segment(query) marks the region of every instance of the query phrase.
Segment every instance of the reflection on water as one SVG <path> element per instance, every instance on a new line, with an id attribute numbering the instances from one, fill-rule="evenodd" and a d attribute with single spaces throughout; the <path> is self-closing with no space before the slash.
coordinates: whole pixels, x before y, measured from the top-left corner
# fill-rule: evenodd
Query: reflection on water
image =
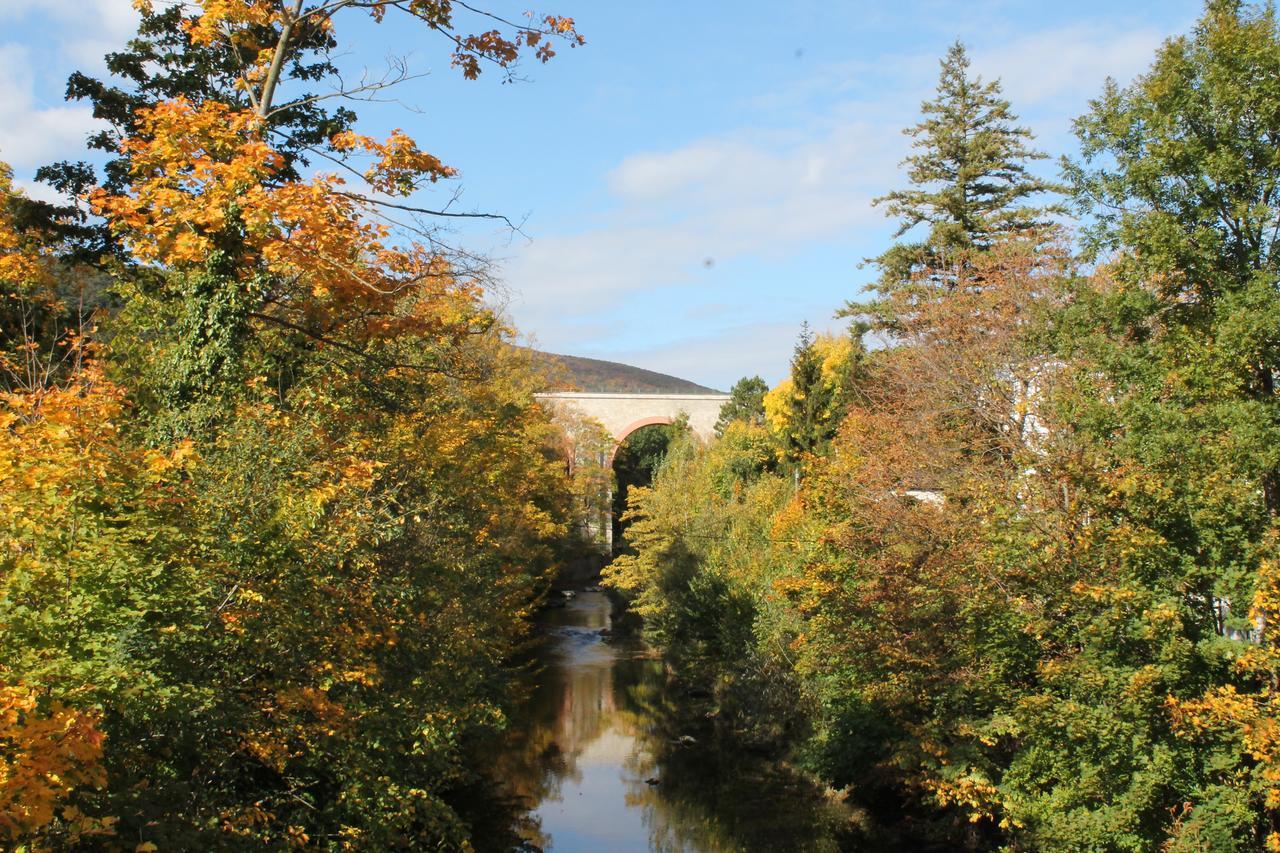
<path id="1" fill-rule="evenodd" d="M 713 746 L 714 739 L 683 715 L 666 691 L 662 665 L 633 643 L 608 638 L 610 603 L 602 593 L 584 592 L 562 609 L 550 611 L 545 616 L 546 641 L 536 688 L 492 763 L 490 775 L 530 807 L 521 831 L 529 847 L 566 853 L 581 851 L 639 851 L 836 850 L 838 834 L 849 826 L 850 814 L 800 777 L 765 761 Z"/>

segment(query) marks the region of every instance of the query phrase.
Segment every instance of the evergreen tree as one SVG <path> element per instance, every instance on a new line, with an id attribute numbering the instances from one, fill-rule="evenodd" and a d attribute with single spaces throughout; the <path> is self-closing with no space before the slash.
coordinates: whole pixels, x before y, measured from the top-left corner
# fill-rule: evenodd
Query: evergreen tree
<path id="1" fill-rule="evenodd" d="M 784 438 L 787 456 L 796 462 L 821 448 L 834 434 L 835 420 L 832 416 L 831 407 L 834 390 L 823 381 L 821 356 L 816 347 L 814 336 L 806 322 L 795 345 L 790 372 L 791 386 L 787 401 L 788 414 L 786 434 Z"/>
<path id="2" fill-rule="evenodd" d="M 880 281 L 873 287 L 881 296 L 917 282 L 923 273 L 926 280 L 950 286 L 955 280 L 965 252 L 986 248 L 1001 238 L 1041 227 L 1057 207 L 1032 205 L 1031 198 L 1058 190 L 1055 185 L 1028 172 L 1028 162 L 1048 156 L 1034 149 L 1030 130 L 1019 125 L 1009 102 L 1002 97 L 999 80 L 986 82 L 969 74 L 970 63 L 962 42 L 954 43 L 943 60 L 935 99 L 922 104 L 923 121 L 903 131 L 913 138 L 914 153 L 904 161 L 910 186 L 878 198 L 872 202 L 900 221 L 894 237 L 899 239 L 919 225 L 929 227 L 923 241 L 898 243 L 870 261 L 881 269 Z M 892 316 L 882 316 L 885 305 L 848 303 L 841 316 L 873 315 L 882 327 L 893 328 Z"/>
<path id="3" fill-rule="evenodd" d="M 759 376 L 741 378 L 731 389 L 730 398 L 721 409 L 715 428 L 717 436 L 722 435 L 729 424 L 735 421 L 743 421 L 756 426 L 762 426 L 765 421 L 764 398 L 769 389 L 765 381 Z"/>

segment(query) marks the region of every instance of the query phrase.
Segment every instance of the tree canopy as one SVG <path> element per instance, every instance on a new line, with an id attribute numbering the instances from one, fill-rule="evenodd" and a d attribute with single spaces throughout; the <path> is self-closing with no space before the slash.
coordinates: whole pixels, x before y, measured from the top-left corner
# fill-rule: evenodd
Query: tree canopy
<path id="1" fill-rule="evenodd" d="M 1031 172 L 1030 163 L 1048 156 L 1032 147 L 1032 131 L 1018 124 L 1010 103 L 1002 97 L 1000 80 L 986 81 L 972 75 L 965 46 L 957 41 L 942 60 L 935 99 L 922 103 L 923 120 L 905 131 L 916 151 L 903 162 L 909 186 L 872 200 L 899 223 L 893 238 L 901 238 L 921 226 L 928 228 L 922 239 L 897 243 L 871 261 L 882 273 L 872 289 L 884 297 L 899 289 L 952 285 L 959 274 L 957 265 L 963 263 L 973 249 L 982 249 L 1011 236 L 1042 228 L 1059 208 L 1042 202 L 1044 197 L 1059 190 L 1058 185 Z M 884 302 L 849 303 L 841 313 L 848 316 L 868 315 L 892 331 L 896 317 L 884 314 Z"/>
<path id="2" fill-rule="evenodd" d="M 570 20 L 551 17 L 494 27 L 483 11 L 446 2 L 219 2 L 142 5 L 140 37 L 107 62 L 119 85 L 73 76 L 70 95 L 88 97 L 110 128 L 90 143 L 116 152 L 99 187 L 85 166 L 52 167 L 43 174 L 63 189 L 87 193 L 107 232 L 24 198 L 0 169 L 0 685 L 0 844 L 29 848 L 209 849 L 314 846 L 330 849 L 388 849 L 417 846 L 466 849 L 471 834 L 453 793 L 474 779 L 464 757 L 470 742 L 501 727 L 508 702 L 507 673 L 582 511 L 560 456 L 560 431 L 532 397 L 541 379 L 484 297 L 485 268 L 433 238 L 429 227 L 401 227 L 387 215 L 388 203 L 417 207 L 414 195 L 454 173 L 400 130 L 380 139 L 358 133 L 354 112 L 325 105 L 359 92 L 324 88 L 351 16 L 400 17 L 440 37 L 463 76 L 475 78 L 485 65 L 509 72 L 522 50 L 550 59 L 550 38 L 579 43 Z M 463 13 L 487 24 L 476 36 L 454 27 Z M 116 254 L 104 262 L 91 249 L 95 238 Z M 85 300 L 105 284 L 110 297 Z"/>

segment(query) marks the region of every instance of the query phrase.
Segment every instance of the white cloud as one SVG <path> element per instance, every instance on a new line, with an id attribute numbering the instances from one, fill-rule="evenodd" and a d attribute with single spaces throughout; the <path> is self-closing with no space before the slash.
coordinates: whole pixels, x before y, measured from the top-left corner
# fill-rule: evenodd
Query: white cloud
<path id="1" fill-rule="evenodd" d="M 998 49 L 977 51 L 974 57 L 974 69 L 987 78 L 1000 77 L 1005 94 L 1017 108 L 1039 106 L 1045 102 L 1067 100 L 1072 109 L 1083 112 L 1089 99 L 1099 94 L 1108 75 L 1124 84 L 1149 67 L 1156 50 L 1167 35 L 1152 27 L 1130 30 L 1095 23 L 1071 26 L 1029 35 Z"/>
<path id="2" fill-rule="evenodd" d="M 536 329 L 550 349 L 630 359 L 646 367 L 723 385 L 745 372 L 784 371 L 800 318 L 813 312 L 813 300 L 795 299 L 795 318 L 759 310 L 738 325 L 699 325 L 702 337 L 679 339 L 681 322 L 654 332 L 662 344 L 650 349 L 618 349 L 612 339 L 628 328 L 627 306 L 643 294 L 668 296 L 674 318 L 699 297 L 679 291 L 700 288 L 704 259 L 785 267 L 789 258 L 817 244 L 849 246 L 849 273 L 858 260 L 857 241 L 885 232 L 885 222 L 870 200 L 901 183 L 899 163 L 910 148 L 900 129 L 916 120 L 919 102 L 932 94 L 938 58 L 917 53 L 832 64 L 816 69 L 812 77 L 746 100 L 762 125 L 700 138 L 667 150 L 637 152 L 623 158 L 603 179 L 612 203 L 587 229 L 539 236 L 508 264 L 507 277 L 517 295 L 512 310 L 522 327 Z M 1001 76 L 1005 93 L 1048 148 L 1070 146 L 1069 120 L 1086 109 L 1108 75 L 1125 82 L 1147 67 L 1164 34 L 1153 28 L 1130 29 L 1099 22 L 1036 32 L 973 51 L 975 70 L 988 78 Z"/>
<path id="3" fill-rule="evenodd" d="M 24 24 L 38 29 L 45 42 L 55 44 L 64 57 L 84 66 L 100 70 L 105 52 L 120 48 L 135 31 L 139 18 L 130 0 L 43 0 L 37 3 L 26 0 L 0 0 L 0 23 Z"/>
<path id="4" fill-rule="evenodd" d="M 603 309 L 631 292 L 691 282 L 709 258 L 716 263 L 746 256 L 774 262 L 784 259 L 799 243 L 836 238 L 881 217 L 870 205 L 870 199 L 888 186 L 905 146 L 896 129 L 855 122 L 836 125 L 812 137 L 796 134 L 760 139 L 752 132 L 702 140 L 683 148 L 633 155 L 623 160 L 606 178 L 622 209 L 590 231 L 541 237 L 522 251 L 508 269 L 509 279 L 523 297 L 516 315 L 563 313 L 566 305 L 581 313 Z"/>
<path id="5" fill-rule="evenodd" d="M 82 105 L 38 103 L 36 96 L 31 51 L 22 45 L 0 44 L 0 78 L 7 83 L 0 91 L 0 157 L 17 169 L 28 169 L 49 162 L 56 157 L 83 147 L 84 136 L 96 125 L 89 107 Z"/>
<path id="6" fill-rule="evenodd" d="M 129 0 L 45 0 L 36 4 L 27 0 L 0 0 L 0 23 L 6 39 L 0 43 L 0 78 L 5 84 L 0 90 L 0 157 L 21 173 L 61 158 L 78 156 L 84 149 L 84 138 L 97 125 L 87 104 L 62 102 L 61 96 L 66 76 L 75 68 L 101 73 L 103 54 L 124 44 L 136 27 L 137 16 Z"/>

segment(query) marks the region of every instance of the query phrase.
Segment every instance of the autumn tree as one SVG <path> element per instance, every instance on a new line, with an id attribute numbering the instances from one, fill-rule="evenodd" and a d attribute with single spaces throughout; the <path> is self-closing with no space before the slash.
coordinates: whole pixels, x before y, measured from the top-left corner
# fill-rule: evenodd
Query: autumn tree
<path id="1" fill-rule="evenodd" d="M 450 801 L 451 791 L 469 780 L 462 755 L 470 741 L 502 725 L 506 664 L 521 645 L 574 514 L 562 466 L 546 449 L 551 425 L 532 397 L 539 377 L 484 299 L 482 270 L 420 228 L 397 226 L 387 202 L 430 215 L 411 195 L 455 173 L 399 130 L 380 140 L 357 133 L 349 112 L 319 113 L 312 106 L 355 91 L 316 92 L 343 23 L 358 15 L 411 20 L 444 38 L 461 73 L 474 78 L 484 64 L 509 71 L 522 49 L 550 58 L 549 39 L 578 40 L 568 19 L 549 18 L 470 36 L 453 28 L 454 3 L 212 2 L 201 4 L 144 8 L 144 37 L 111 62 L 135 87 L 92 88 L 120 155 L 90 200 L 105 218 L 121 257 L 110 265 L 120 309 L 103 318 L 110 335 L 66 341 L 76 365 L 35 386 L 7 386 L 0 411 L 0 537 L 0 686 L 5 692 L 5 785 L 25 783 L 31 761 L 62 770 L 35 818 L 19 824 L 19 843 L 69 844 L 90 831 L 112 831 L 134 844 L 179 849 L 305 845 L 383 849 L 419 845 L 462 848 L 471 832 Z M 0 260 L 19 278 L 52 272 L 52 247 L 0 230 Z M 63 750 L 41 739 L 52 725 L 68 731 Z M 49 362 L 48 347 L 36 340 L 17 348 Z M 72 168 L 65 189 L 85 187 L 86 172 Z"/>
<path id="2" fill-rule="evenodd" d="M 629 549 L 614 559 L 602 576 L 643 620 L 644 635 L 662 650 L 674 677 L 712 695 L 714 716 L 724 730 L 754 748 L 779 753 L 789 748 L 803 717 L 785 655 L 794 627 L 772 599 L 772 583 L 795 562 L 790 542 L 774 543 L 777 530 L 794 533 L 778 516 L 794 495 L 791 478 L 776 471 L 776 443 L 765 428 L 735 419 L 718 439 L 706 446 L 688 431 L 675 437 L 652 483 L 632 490 L 626 517 Z"/>
<path id="3" fill-rule="evenodd" d="M 1091 361 L 1115 402 L 1108 448 L 1147 488 L 1131 499 L 1129 510 L 1169 552 L 1163 570 L 1144 582 L 1182 591 L 1171 605 L 1189 642 L 1222 644 L 1224 657 L 1209 657 L 1204 681 L 1164 684 L 1179 727 L 1221 768 L 1207 774 L 1170 834 L 1184 846 L 1280 847 L 1275 805 L 1277 772 L 1272 745 L 1254 727 L 1275 709 L 1273 561 L 1280 501 L 1280 411 L 1275 386 L 1280 348 L 1280 209 L 1275 141 L 1280 132 L 1280 30 L 1272 7 L 1212 0 L 1190 34 L 1166 42 L 1149 71 L 1125 88 L 1111 82 L 1076 125 L 1083 153 L 1067 167 L 1076 198 L 1094 217 L 1087 236 L 1094 255 L 1109 259 L 1103 285 L 1083 295 L 1071 342 L 1076 356 Z M 1256 638 L 1256 648 L 1233 646 L 1227 636 Z"/>
<path id="4" fill-rule="evenodd" d="M 9 847 L 35 840 L 44 845 L 59 836 L 77 841 L 111 833 L 112 819 L 97 819 L 79 810 L 73 800 L 79 789 L 104 786 L 102 715 L 90 692 L 60 664 L 21 640 L 38 626 L 57 623 L 71 611 L 85 612 L 87 601 L 67 592 L 62 578 L 78 568 L 100 581 L 92 566 L 67 558 L 82 553 L 90 565 L 114 554 L 112 548 L 99 549 L 103 531 L 90 507 L 102 494 L 103 479 L 133 472 L 114 467 L 113 389 L 106 387 L 85 367 L 83 329 L 64 324 L 68 311 L 59 293 L 59 269 L 57 248 L 47 231 L 23 215 L 31 210 L 29 200 L 13 187 L 8 166 L 0 162 L 0 519 L 0 599 L 14 602 L 0 631 L 0 802 L 0 837 Z M 105 679 L 101 658 L 81 647 L 80 670 Z M 79 425 L 94 422 L 106 433 L 80 432 Z M 49 587 L 58 591 L 50 597 L 40 594 Z M 107 615 L 89 605 L 97 619 Z M 73 690 L 60 690 L 69 680 Z"/>
<path id="5" fill-rule="evenodd" d="M 89 147 L 110 156 L 101 185 L 114 194 L 126 188 L 130 180 L 129 152 L 120 150 L 123 140 L 139 135 L 141 116 L 158 103 L 180 99 L 196 104 L 212 101 L 255 113 L 282 163 L 270 180 L 296 180 L 308 166 L 333 165 L 330 138 L 352 127 L 357 117 L 351 106 L 417 76 L 402 58 L 391 58 L 383 71 L 366 71 L 357 82 L 344 83 L 334 59 L 340 50 L 335 24 L 353 14 L 369 15 L 380 23 L 390 14 L 392 23 L 407 19 L 438 36 L 452 54 L 452 64 L 471 80 L 488 67 L 512 77 L 521 48 L 534 49 L 542 62 L 554 56 L 554 43 L 562 37 L 574 44 L 581 43 L 568 19 L 505 21 L 482 10 L 449 2 L 357 2 L 350 0 L 296 3 L 291 0 L 257 0 L 213 9 L 211 15 L 192 15 L 190 6 L 179 3 L 136 2 L 141 19 L 136 35 L 125 48 L 105 57 L 110 79 L 100 80 L 78 71 L 68 79 L 67 98 L 90 101 L 95 116 L 110 125 L 89 138 Z M 90 164 L 63 162 L 40 169 L 37 177 L 72 195 L 84 194 L 99 183 Z M 482 33 L 468 34 L 457 19 L 463 16 L 489 28 Z M 109 234 L 98 245 L 110 244 Z"/>
<path id="6" fill-rule="evenodd" d="M 356 116 L 346 106 L 327 111 L 331 100 L 359 98 L 407 79 L 408 71 L 396 65 L 386 75 L 344 88 L 329 57 L 337 45 L 340 24 L 359 14 L 380 22 L 405 17 L 443 38 L 463 76 L 475 79 L 486 65 L 510 72 L 523 48 L 545 61 L 553 55 L 552 40 L 581 43 L 569 19 L 546 17 L 470 35 L 455 29 L 456 11 L 450 3 L 261 2 L 216 5 L 190 16 L 186 6 L 144 7 L 142 36 L 127 52 L 113 55 L 109 66 L 133 86 L 117 88 L 78 76 L 71 80 L 70 95 L 93 99 L 96 112 L 114 126 L 93 139 L 95 146 L 119 150 L 93 203 L 108 219 L 115 237 L 136 259 L 163 262 L 175 273 L 164 282 L 168 298 L 181 305 L 182 347 L 173 353 L 168 403 L 180 410 L 238 378 L 237 360 L 246 339 L 267 326 L 308 346 L 327 345 L 363 351 L 369 345 L 361 331 L 390 321 L 386 301 L 406 287 L 483 274 L 467 255 L 443 248 L 428 226 L 409 232 L 419 245 L 391 263 L 379 259 L 405 215 L 432 217 L 466 215 L 411 202 L 408 196 L 457 173 L 398 131 L 382 142 L 351 131 Z M 44 173 L 63 189 L 84 189 L 85 169 L 66 165 Z M 323 225 L 347 229 L 341 239 L 320 246 L 316 229 Z M 301 179 L 299 168 L 317 163 L 338 170 Z"/>

